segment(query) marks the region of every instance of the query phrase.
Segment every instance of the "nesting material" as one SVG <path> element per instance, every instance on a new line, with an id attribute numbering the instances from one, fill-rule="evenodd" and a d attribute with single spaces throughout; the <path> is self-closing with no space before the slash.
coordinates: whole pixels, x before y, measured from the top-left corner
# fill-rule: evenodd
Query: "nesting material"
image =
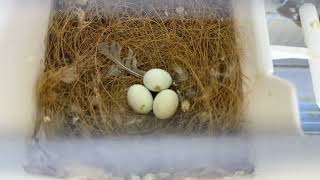
<path id="1" fill-rule="evenodd" d="M 90 1 L 85 5 L 71 5 L 60 7 L 53 13 L 48 32 L 44 70 L 39 80 L 37 92 L 37 98 L 39 114 L 37 125 L 43 126 L 47 135 L 70 136 L 138 135 L 165 133 L 192 134 L 227 134 L 241 131 L 243 104 L 243 76 L 241 70 L 239 56 L 239 50 L 236 44 L 235 28 L 226 3 L 222 5 L 209 0 L 177 1 L 149 1 L 145 0 L 137 1 L 111 1 L 106 2 Z M 137 114 L 128 106 L 126 94 L 129 87 L 134 84 L 143 84 L 143 76 L 145 72 L 154 68 L 160 68 L 169 72 L 173 79 L 171 89 L 178 93 L 180 104 L 176 114 L 168 119 L 158 119 L 151 113 L 145 115 Z"/>

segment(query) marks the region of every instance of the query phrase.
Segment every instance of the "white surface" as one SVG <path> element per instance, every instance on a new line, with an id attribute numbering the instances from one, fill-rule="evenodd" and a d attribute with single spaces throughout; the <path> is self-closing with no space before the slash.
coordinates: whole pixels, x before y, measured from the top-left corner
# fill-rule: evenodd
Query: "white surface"
<path id="1" fill-rule="evenodd" d="M 320 176 L 320 173 L 317 167 L 320 167 L 320 156 L 316 154 L 318 154 L 320 149 L 319 143 L 319 137 L 313 136 L 315 137 L 289 137 L 272 136 L 270 137 L 258 138 L 255 145 L 256 149 L 256 157 L 258 157 L 256 163 L 257 167 L 255 179 L 260 180 L 318 180 Z"/>
<path id="2" fill-rule="evenodd" d="M 299 123 L 299 118 L 298 109 L 295 91 L 292 85 L 285 81 L 272 76 L 273 68 L 269 68 L 272 64 L 269 39 L 266 23 L 264 7 L 262 1 L 248 0 L 237 0 L 235 6 L 235 14 L 234 16 L 237 24 L 240 28 L 239 34 L 243 36 L 239 40 L 240 45 L 244 49 L 244 53 L 241 59 L 243 63 L 242 67 L 246 78 L 245 92 L 247 99 L 246 117 L 248 130 L 256 135 L 263 133 L 280 134 L 299 134 L 301 131 Z"/>
<path id="3" fill-rule="evenodd" d="M 0 10 L 1 25 L 0 30 L 0 68 L 2 87 L 0 90 L 1 98 L 0 107 L 0 125 L 2 135 L 16 135 L 29 136 L 32 129 L 35 111 L 34 100 L 35 85 L 40 67 L 40 61 L 44 53 L 44 41 L 49 18 L 50 6 L 50 0 L 29 0 L 28 2 L 15 0 L 0 0 L 1 3 Z M 244 50 L 244 55 L 242 58 L 244 72 L 247 78 L 245 88 L 247 100 L 246 112 L 247 126 L 254 136 L 262 133 L 285 134 L 298 134 L 300 131 L 298 120 L 298 113 L 295 92 L 292 86 L 287 82 L 274 77 L 271 75 L 273 71 L 269 43 L 269 39 L 267 30 L 263 4 L 261 1 L 251 0 L 236 0 L 235 16 L 237 24 L 241 26 L 241 45 Z M 18 176 L 27 179 L 25 175 L 19 175 L 20 169 L 12 172 L 6 171 L 1 171 L 6 173 L 0 174 L 1 179 L 18 179 Z M 265 154 L 257 148 L 258 171 L 261 172 L 266 169 L 265 163 L 262 158 Z M 279 174 L 286 174 L 286 177 L 291 177 L 291 173 L 279 172 L 275 172 Z M 295 172 L 301 174 L 297 177 L 302 177 L 303 172 Z M 15 177 L 8 177 L 10 173 L 15 175 Z M 271 179 L 277 179 L 273 173 Z M 261 176 L 257 179 L 269 179 Z M 298 163 L 295 168 L 301 167 Z M 267 171 L 269 174 L 273 171 Z"/>
<path id="4" fill-rule="evenodd" d="M 222 164 L 226 167 L 237 165 L 242 159 L 247 157 L 248 148 L 252 147 L 248 139 L 222 137 L 218 138 L 198 137 L 194 138 L 186 137 L 181 138 L 173 137 L 162 138 L 137 139 L 131 138 L 114 139 L 110 138 L 102 141 L 67 141 L 56 143 L 49 143 L 43 146 L 44 149 L 50 150 L 49 154 L 54 156 L 59 168 L 65 169 L 65 174 L 70 177 L 87 176 L 98 174 L 111 164 L 113 164 L 126 172 L 133 172 L 141 170 L 149 170 L 161 164 L 164 169 L 172 169 L 198 168 L 200 169 L 214 167 L 215 164 Z M 254 152 L 251 152 L 255 161 L 255 172 L 253 178 L 243 178 L 243 179 L 266 180 L 287 180 L 298 179 L 317 180 L 320 175 L 318 168 L 320 165 L 320 156 L 318 156 L 320 149 L 320 137 L 315 136 L 311 137 L 266 136 L 264 137 L 255 137 Z M 2 159 L 0 166 L 3 166 L 9 159 L 13 162 L 21 163 L 20 159 L 7 157 L 18 157 L 22 156 L 19 145 L 13 143 L 1 141 L 0 158 Z M 33 179 L 30 175 L 13 169 L 0 169 L 0 179 L 10 180 L 21 179 Z M 2 148 L 5 145 L 14 149 L 5 153 Z M 38 178 L 34 179 L 48 179 L 50 178 Z M 247 166 L 244 162 L 243 169 Z M 161 158 L 160 163 L 156 163 Z"/>
<path id="5" fill-rule="evenodd" d="M 268 13 L 267 16 L 268 27 L 268 31 L 270 35 L 270 40 L 271 44 L 275 45 L 290 46 L 301 47 L 305 47 L 304 38 L 303 33 L 301 28 L 297 25 L 290 19 L 279 15 L 280 14 L 274 13 Z"/>
<path id="6" fill-rule="evenodd" d="M 300 13 L 300 17 L 305 38 L 305 41 L 307 45 L 309 52 L 311 56 L 311 59 L 309 59 L 309 67 L 310 69 L 314 92 L 316 100 L 316 102 L 319 108 L 320 108 L 320 25 L 317 11 L 314 5 L 310 4 L 303 4 L 305 5 L 301 6 L 299 11 Z"/>
<path id="7" fill-rule="evenodd" d="M 40 61 L 43 57 L 44 53 L 44 39 L 47 29 L 50 5 L 49 0 L 29 0 L 28 2 L 20 0 L 0 0 L 0 75 L 1 86 L 0 91 L 1 96 L 0 107 L 0 128 L 1 126 L 0 136 L 6 136 L 19 135 L 26 136 L 30 135 L 32 128 L 35 115 L 35 87 L 38 74 L 40 67 Z"/>
<path id="8" fill-rule="evenodd" d="M 270 44 L 269 39 L 265 14 L 264 4 L 262 1 L 244 0 L 235 0 L 235 7 L 234 16 L 237 24 L 240 26 L 239 31 L 240 34 L 237 36 L 241 37 L 240 42 L 240 46 L 244 48 L 245 51 L 243 59 L 245 59 L 244 70 L 245 74 L 254 77 L 262 75 L 271 75 L 273 71 L 273 65 L 271 59 L 271 51 L 269 45 Z"/>
<path id="9" fill-rule="evenodd" d="M 320 58 L 320 51 L 319 53 L 320 45 L 320 25 L 318 15 L 316 8 L 313 4 L 309 4 L 307 3 L 300 7 L 299 11 L 300 15 L 301 22 L 304 35 L 305 42 L 310 51 L 310 52 L 314 57 L 319 58 Z"/>
<path id="10" fill-rule="evenodd" d="M 300 59 L 304 60 L 305 59 L 309 59 L 310 57 L 309 52 L 307 48 L 296 47 L 282 46 L 276 45 L 272 45 L 271 47 L 272 55 L 272 59 L 274 60 L 289 59 L 291 58 L 296 59 Z"/>

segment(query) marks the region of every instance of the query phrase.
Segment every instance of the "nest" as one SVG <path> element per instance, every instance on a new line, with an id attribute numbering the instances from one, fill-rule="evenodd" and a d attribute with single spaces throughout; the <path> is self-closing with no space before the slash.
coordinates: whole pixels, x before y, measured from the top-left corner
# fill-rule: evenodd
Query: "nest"
<path id="1" fill-rule="evenodd" d="M 230 134 L 241 130 L 243 106 L 243 76 L 240 65 L 239 50 L 236 44 L 235 27 L 228 9 L 209 1 L 201 1 L 182 1 L 178 3 L 169 2 L 161 4 L 155 1 L 136 3 L 125 2 L 91 3 L 84 6 L 67 6 L 54 11 L 48 31 L 44 69 L 38 83 L 37 96 L 37 101 L 39 113 L 38 122 L 48 135 L 71 136 L 139 135 L 164 133 L 193 134 Z M 127 104 L 126 94 L 129 87 L 134 84 L 142 83 L 142 79 L 138 74 L 153 68 L 160 68 L 166 70 L 172 75 L 174 82 L 171 88 L 179 93 L 180 106 L 176 114 L 171 119 L 161 120 L 155 118 L 153 114 L 143 115 L 136 114 Z M 123 69 L 109 56 L 104 53 L 106 50 L 117 57 L 118 62 L 122 63 L 128 70 Z"/>

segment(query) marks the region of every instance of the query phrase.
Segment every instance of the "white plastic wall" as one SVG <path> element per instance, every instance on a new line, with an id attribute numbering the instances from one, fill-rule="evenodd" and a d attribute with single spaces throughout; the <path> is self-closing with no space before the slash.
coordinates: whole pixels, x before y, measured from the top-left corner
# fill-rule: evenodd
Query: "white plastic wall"
<path id="1" fill-rule="evenodd" d="M 311 75 L 314 93 L 316 99 L 316 103 L 320 109 L 320 51 L 319 53 L 320 47 L 320 25 L 318 13 L 316 8 L 313 4 L 307 3 L 302 6 L 301 5 L 299 12 L 300 12 L 300 16 L 303 32 L 304 30 L 305 42 L 307 46 L 311 57 L 309 60 L 309 67 Z"/>
<path id="2" fill-rule="evenodd" d="M 30 135 L 33 127 L 33 122 L 35 118 L 35 87 L 40 67 L 40 61 L 43 59 L 45 47 L 44 41 L 47 30 L 51 3 L 50 0 L 0 0 L 0 80 L 1 84 L 0 91 L 0 136 L 26 136 Z"/>
<path id="3" fill-rule="evenodd" d="M 45 46 L 44 42 L 48 24 L 51 5 L 51 0 L 0 0 L 0 80 L 1 84 L 0 93 L 0 133 L 1 137 L 17 135 L 21 137 L 29 137 L 31 134 L 35 117 L 35 86 L 44 54 Z M 244 51 L 242 59 L 244 72 L 246 79 L 245 91 L 246 95 L 246 111 L 247 129 L 254 135 L 258 135 L 264 133 L 295 134 L 299 134 L 300 130 L 296 97 L 294 88 L 287 82 L 272 76 L 272 64 L 269 47 L 269 42 L 263 5 L 262 1 L 250 0 L 235 0 L 235 18 L 241 37 L 239 43 Z M 22 179 L 27 177 L 23 174 Z"/>
<path id="4" fill-rule="evenodd" d="M 243 49 L 242 66 L 244 72 L 246 84 L 244 86 L 246 97 L 246 113 L 247 127 L 249 131 L 256 135 L 267 133 L 268 134 L 299 134 L 301 130 L 300 128 L 297 102 L 295 90 L 292 85 L 285 81 L 272 76 L 273 68 L 270 50 L 270 46 L 265 13 L 263 1 L 247 0 L 234 0 L 234 15 L 236 23 L 239 28 L 238 34 L 240 47 Z"/>

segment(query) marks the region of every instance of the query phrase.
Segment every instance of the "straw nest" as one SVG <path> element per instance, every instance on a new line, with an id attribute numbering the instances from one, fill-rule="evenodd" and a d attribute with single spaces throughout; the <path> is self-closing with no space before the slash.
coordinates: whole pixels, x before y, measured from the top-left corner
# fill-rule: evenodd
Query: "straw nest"
<path id="1" fill-rule="evenodd" d="M 193 134 L 227 134 L 237 132 L 241 129 L 243 100 L 243 76 L 241 70 L 239 56 L 239 50 L 236 45 L 235 30 L 234 24 L 227 10 L 220 7 L 213 3 L 204 3 L 204 1 L 189 1 L 189 6 L 185 4 L 174 4 L 163 6 L 155 3 L 133 4 L 128 2 L 121 4 L 92 3 L 85 6 L 68 6 L 57 10 L 53 13 L 48 32 L 44 68 L 38 83 L 37 92 L 37 100 L 39 113 L 37 125 L 41 124 L 48 135 L 71 136 L 140 135 L 164 133 Z M 139 73 L 154 68 L 161 68 L 166 70 L 172 75 L 174 82 L 171 88 L 178 92 L 181 103 L 178 111 L 173 118 L 165 120 L 156 119 L 152 113 L 147 115 L 139 115 L 133 112 L 127 105 L 126 95 L 128 87 L 137 83 L 142 83 L 142 78 L 121 68 L 104 54 L 104 50 L 115 51 L 119 55 L 118 59 L 133 71 Z"/>

